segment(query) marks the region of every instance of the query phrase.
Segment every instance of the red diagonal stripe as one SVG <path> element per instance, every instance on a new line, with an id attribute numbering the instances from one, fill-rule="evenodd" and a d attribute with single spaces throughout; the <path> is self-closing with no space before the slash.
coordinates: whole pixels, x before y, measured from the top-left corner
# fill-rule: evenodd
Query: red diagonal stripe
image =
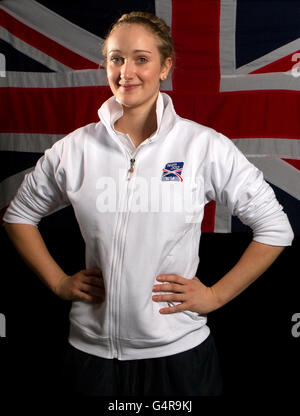
<path id="1" fill-rule="evenodd" d="M 300 160 L 296 159 L 287 159 L 283 158 L 282 160 L 283 160 L 291 165 L 300 171 Z"/>
<path id="2" fill-rule="evenodd" d="M 297 62 L 292 60 L 293 56 L 297 53 L 300 53 L 300 49 L 292 54 L 291 54 L 278 60 L 260 68 L 252 72 L 249 73 L 252 74 L 267 73 L 278 72 L 286 72 L 292 70 L 296 63 Z"/>
<path id="3" fill-rule="evenodd" d="M 11 33 L 25 42 L 48 55 L 67 66 L 75 70 L 78 69 L 90 69 L 97 68 L 99 65 L 73 52 L 35 30 L 24 24 L 3 10 L 0 10 L 0 25 L 7 29 Z"/>

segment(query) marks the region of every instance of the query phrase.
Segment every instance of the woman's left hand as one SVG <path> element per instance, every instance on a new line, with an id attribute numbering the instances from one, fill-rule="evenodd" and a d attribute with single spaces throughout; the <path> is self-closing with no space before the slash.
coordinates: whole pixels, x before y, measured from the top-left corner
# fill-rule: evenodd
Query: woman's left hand
<path id="1" fill-rule="evenodd" d="M 187 279 L 175 274 L 162 274 L 155 279 L 160 282 L 166 282 L 161 284 L 157 284 L 153 286 L 153 292 L 173 292 L 166 294 L 156 294 L 152 296 L 153 301 L 162 302 L 181 302 L 180 304 L 158 310 L 160 313 L 165 314 L 173 313 L 187 310 L 201 314 L 205 314 L 219 308 L 218 301 L 212 287 L 206 287 L 196 276 L 192 279 Z"/>

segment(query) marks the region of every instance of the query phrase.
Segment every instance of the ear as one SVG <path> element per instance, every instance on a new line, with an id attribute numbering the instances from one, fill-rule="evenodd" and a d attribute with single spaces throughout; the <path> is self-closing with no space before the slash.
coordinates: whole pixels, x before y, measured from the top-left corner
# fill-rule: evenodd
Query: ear
<path id="1" fill-rule="evenodd" d="M 169 57 L 167 59 L 166 57 L 164 64 L 163 62 L 162 67 L 160 75 L 160 80 L 162 81 L 166 79 L 169 73 L 172 66 L 172 59 L 173 58 Z"/>

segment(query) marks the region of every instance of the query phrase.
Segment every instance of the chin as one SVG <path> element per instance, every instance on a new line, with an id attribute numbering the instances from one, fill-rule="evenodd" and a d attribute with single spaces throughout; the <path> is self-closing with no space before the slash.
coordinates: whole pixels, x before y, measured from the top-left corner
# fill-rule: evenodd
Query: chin
<path id="1" fill-rule="evenodd" d="M 125 97 L 127 98 L 117 96 L 119 103 L 126 107 L 130 108 L 131 107 L 135 107 L 139 105 L 140 105 L 140 103 L 139 101 L 135 99 L 130 99 L 129 97 Z"/>

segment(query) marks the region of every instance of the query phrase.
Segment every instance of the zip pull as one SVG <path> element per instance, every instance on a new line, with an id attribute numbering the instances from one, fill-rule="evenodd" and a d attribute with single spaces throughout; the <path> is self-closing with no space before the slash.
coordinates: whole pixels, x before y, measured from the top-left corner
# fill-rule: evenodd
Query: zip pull
<path id="1" fill-rule="evenodd" d="M 133 158 L 131 159 L 130 160 L 130 167 L 128 171 L 127 179 L 129 180 L 131 178 L 131 174 L 134 172 L 134 167 L 135 159 Z"/>

